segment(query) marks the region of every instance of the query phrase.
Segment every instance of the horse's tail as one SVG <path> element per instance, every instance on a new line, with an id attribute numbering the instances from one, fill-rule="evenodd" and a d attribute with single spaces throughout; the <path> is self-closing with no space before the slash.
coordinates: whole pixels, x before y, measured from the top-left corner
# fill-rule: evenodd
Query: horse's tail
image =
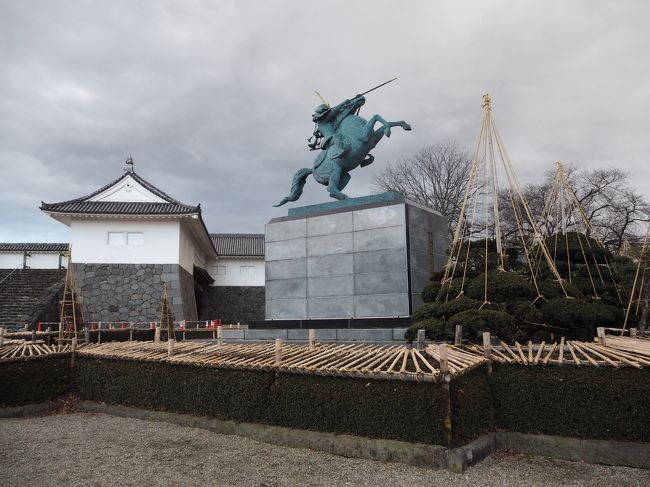
<path id="1" fill-rule="evenodd" d="M 304 186 L 307 178 L 311 173 L 312 175 L 313 170 L 309 168 L 302 168 L 297 171 L 294 176 L 292 183 L 291 189 L 289 195 L 281 200 L 281 202 L 273 206 L 278 207 L 290 201 L 295 201 L 302 195 Z"/>

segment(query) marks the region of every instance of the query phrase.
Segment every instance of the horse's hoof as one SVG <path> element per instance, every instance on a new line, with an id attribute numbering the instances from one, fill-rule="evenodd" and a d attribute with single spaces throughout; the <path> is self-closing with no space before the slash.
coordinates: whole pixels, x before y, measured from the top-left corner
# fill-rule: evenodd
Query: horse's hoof
<path id="1" fill-rule="evenodd" d="M 411 131 L 412 129 L 412 127 L 408 124 L 404 124 L 403 129 L 406 131 Z"/>

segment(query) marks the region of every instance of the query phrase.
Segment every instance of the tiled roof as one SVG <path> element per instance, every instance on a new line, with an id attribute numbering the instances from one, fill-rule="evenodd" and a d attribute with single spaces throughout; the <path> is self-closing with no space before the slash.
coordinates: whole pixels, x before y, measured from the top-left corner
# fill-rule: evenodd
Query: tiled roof
<path id="1" fill-rule="evenodd" d="M 218 255 L 223 256 L 256 257 L 264 257 L 264 234 L 230 234 L 212 233 L 210 236 Z"/>
<path id="2" fill-rule="evenodd" d="M 192 206 L 179 203 L 130 202 L 96 201 L 70 201 L 68 202 L 54 203 L 50 204 L 46 203 L 42 203 L 40 209 L 47 212 L 87 214 L 126 214 L 147 215 L 192 214 L 200 212 L 200 206 Z"/>
<path id="3" fill-rule="evenodd" d="M 0 243 L 0 252 L 63 252 L 68 250 L 68 243 Z"/>
<path id="4" fill-rule="evenodd" d="M 200 206 L 186 205 L 174 199 L 148 182 L 133 171 L 127 171 L 122 176 L 102 187 L 92 193 L 82 197 L 57 203 L 48 203 L 42 202 L 40 209 L 47 212 L 64 213 L 103 214 L 126 214 L 149 215 L 185 214 L 200 213 Z M 129 176 L 155 195 L 165 200 L 166 203 L 142 202 L 87 201 L 91 198 L 101 193 Z"/>

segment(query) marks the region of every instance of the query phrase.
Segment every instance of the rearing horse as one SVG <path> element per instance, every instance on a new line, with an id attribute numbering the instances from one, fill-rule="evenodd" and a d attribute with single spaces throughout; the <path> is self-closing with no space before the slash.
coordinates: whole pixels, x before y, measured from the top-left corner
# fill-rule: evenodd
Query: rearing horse
<path id="1" fill-rule="evenodd" d="M 280 206 L 290 201 L 296 201 L 302 194 L 307 177 L 311 174 L 318 183 L 326 185 L 331 197 L 340 200 L 348 198 L 342 191 L 351 179 L 349 172 L 360 166 L 364 167 L 372 163 L 375 158 L 369 153 L 384 136 L 391 137 L 391 127 L 398 126 L 410 132 L 411 126 L 404 121 L 389 122 L 379 115 L 374 115 L 368 121 L 355 114 L 365 103 L 365 97 L 359 95 L 332 108 L 321 104 L 316 108 L 312 118 L 317 125 L 315 133 L 316 142 L 309 145 L 313 150 L 323 149 L 316 158 L 312 168 L 302 168 L 295 173 L 289 195 L 281 200 L 276 206 Z M 377 122 L 381 123 L 381 128 L 373 129 Z"/>

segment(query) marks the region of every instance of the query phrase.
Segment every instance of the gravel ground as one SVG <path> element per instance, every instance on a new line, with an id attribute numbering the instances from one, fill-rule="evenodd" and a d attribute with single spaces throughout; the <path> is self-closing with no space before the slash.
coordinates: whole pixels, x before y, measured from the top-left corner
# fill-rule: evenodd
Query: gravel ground
<path id="1" fill-rule="evenodd" d="M 498 453 L 461 475 L 412 467 L 407 465 L 344 458 L 314 451 L 274 446 L 243 438 L 216 434 L 205 430 L 98 414 L 75 413 L 24 419 L 0 419 L 0 484 L 8 486 L 202 486 L 355 486 L 442 486 L 447 487 L 464 486 L 650 486 L 650 471 L 623 467 L 612 467 L 554 460 L 528 456 Z"/>

